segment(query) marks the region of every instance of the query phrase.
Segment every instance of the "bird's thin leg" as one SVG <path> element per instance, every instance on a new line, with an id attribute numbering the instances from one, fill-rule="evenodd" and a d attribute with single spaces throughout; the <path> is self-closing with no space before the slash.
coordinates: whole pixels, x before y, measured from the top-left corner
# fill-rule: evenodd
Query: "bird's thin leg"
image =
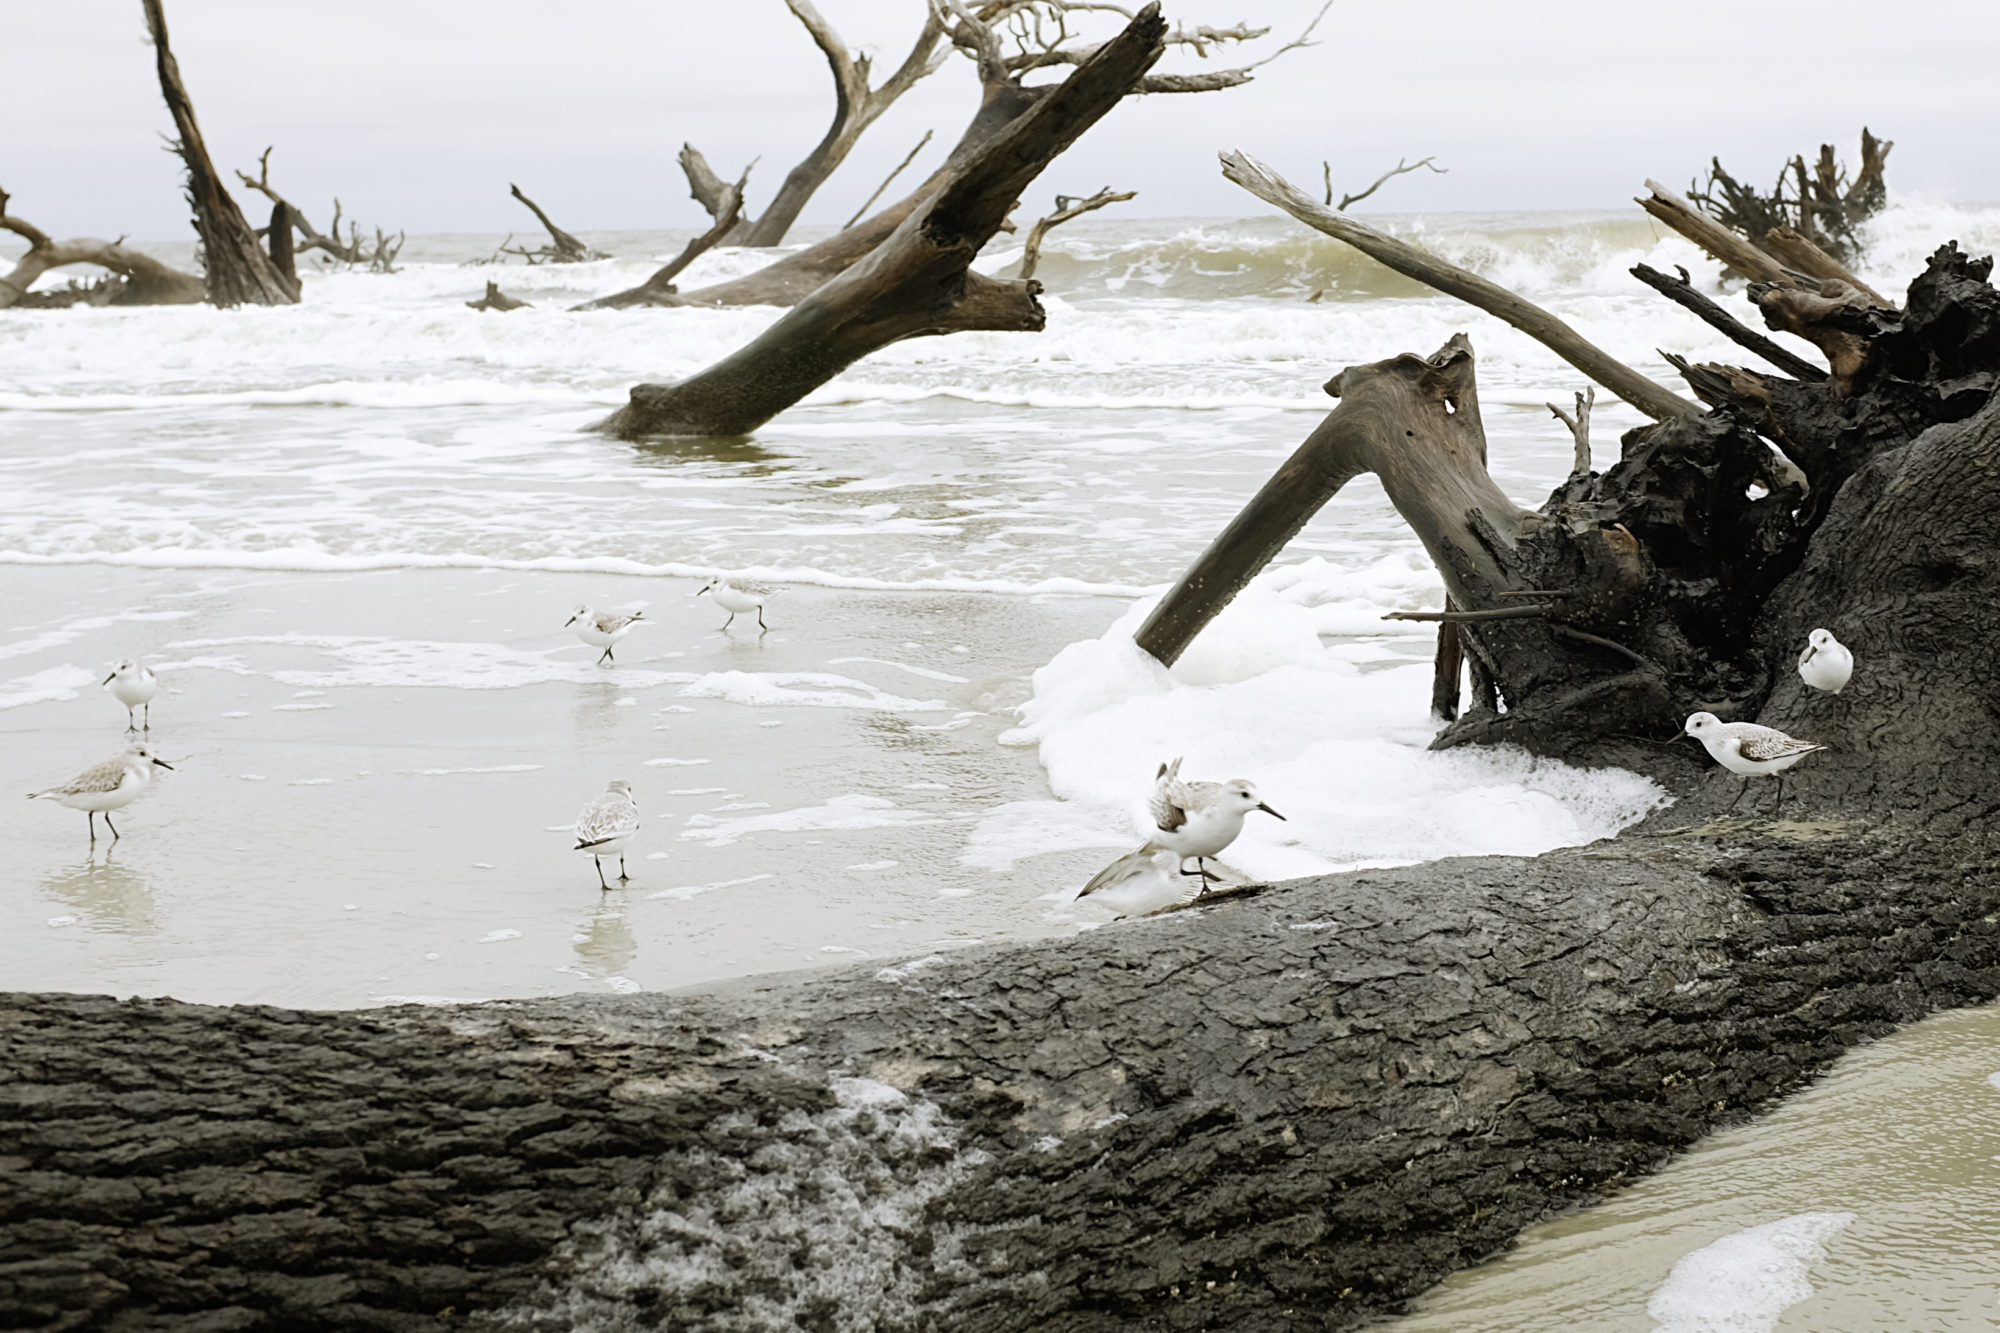
<path id="1" fill-rule="evenodd" d="M 150 701 L 145 705 L 144 720 L 144 730 L 150 732 Z"/>
<path id="2" fill-rule="evenodd" d="M 615 663 L 612 654 L 612 650 L 608 645 L 597 661 L 598 666 L 611 662 Z"/>
<path id="3" fill-rule="evenodd" d="M 116 841 L 120 836 L 112 822 L 109 810 L 105 811 L 106 824 L 112 835 L 112 841 Z"/>
<path id="4" fill-rule="evenodd" d="M 769 627 L 763 622 L 761 612 L 761 604 L 757 608 L 757 619 L 761 630 L 768 631 Z"/>
<path id="5" fill-rule="evenodd" d="M 733 622 L 736 612 L 730 612 L 728 620 L 725 621 L 725 625 L 721 629 L 726 631 Z"/>
<path id="6" fill-rule="evenodd" d="M 1782 813 L 1783 794 L 1782 775 L 1774 775 L 1774 780 L 1776 787 L 1776 797 L 1774 807 L 1774 819 L 1781 817 Z"/>
<path id="7" fill-rule="evenodd" d="M 620 877 L 621 883 L 629 882 L 629 876 L 626 872 L 625 861 L 621 853 L 620 858 Z"/>
<path id="8" fill-rule="evenodd" d="M 90 842 L 93 847 L 96 841 L 95 826 L 95 811 L 88 811 L 87 816 L 89 821 L 90 837 Z"/>
<path id="9" fill-rule="evenodd" d="M 603 872 L 600 858 L 594 855 L 593 860 L 599 874 L 601 887 L 603 890 L 608 891 L 609 887 L 608 881 L 606 880 Z"/>
<path id="10" fill-rule="evenodd" d="M 135 713 L 133 709 L 128 706 L 128 722 L 127 735 L 132 734 L 139 730 Z"/>

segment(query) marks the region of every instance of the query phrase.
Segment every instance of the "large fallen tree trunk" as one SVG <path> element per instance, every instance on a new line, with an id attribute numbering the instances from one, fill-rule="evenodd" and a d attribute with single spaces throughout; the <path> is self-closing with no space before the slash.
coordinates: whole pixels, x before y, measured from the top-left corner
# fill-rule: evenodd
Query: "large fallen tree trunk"
<path id="1" fill-rule="evenodd" d="M 57 242 L 32 223 L 8 213 L 11 196 L 0 189 L 0 228 L 22 237 L 30 246 L 5 277 L 0 277 L 0 310 L 19 304 L 43 273 L 58 267 L 81 264 L 105 267 L 124 281 L 104 304 L 124 306 L 201 303 L 206 297 L 206 285 L 200 276 L 177 270 L 159 260 L 120 243 L 80 237 Z"/>
<path id="2" fill-rule="evenodd" d="M 1035 283 L 987 278 L 969 267 L 1029 184 L 1058 155 L 1123 98 L 1160 56 L 1165 28 L 1156 3 L 1147 5 L 1123 31 L 977 153 L 863 261 L 822 286 L 749 344 L 706 370 L 674 384 L 641 384 L 602 428 L 620 435 L 745 435 L 862 357 L 903 338 L 968 330 L 1039 331 L 1045 322 Z"/>
<path id="3" fill-rule="evenodd" d="M 156 54 L 156 68 L 163 95 L 176 126 L 175 150 L 187 170 L 186 194 L 200 240 L 208 301 L 218 306 L 295 304 L 301 289 L 258 244 L 257 235 L 229 193 L 211 159 L 170 44 L 161 0 L 143 0 L 145 17 Z"/>

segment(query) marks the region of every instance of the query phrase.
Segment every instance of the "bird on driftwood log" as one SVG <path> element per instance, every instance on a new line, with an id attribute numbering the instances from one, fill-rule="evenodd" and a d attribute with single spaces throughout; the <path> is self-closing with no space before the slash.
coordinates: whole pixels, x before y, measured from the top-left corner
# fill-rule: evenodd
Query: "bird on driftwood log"
<path id="1" fill-rule="evenodd" d="M 1686 720 L 1684 731 L 1701 741 L 1713 759 L 1731 771 L 1745 776 L 1744 790 L 1748 789 L 1748 777 L 1771 776 L 1778 780 L 1776 809 L 1782 808 L 1782 780 L 1779 775 L 1809 753 L 1827 748 L 1821 744 L 1794 738 L 1776 729 L 1748 722 L 1723 722 L 1710 712 L 1696 712 Z M 1741 800 L 1743 792 L 1739 791 L 1731 809 Z"/>
<path id="2" fill-rule="evenodd" d="M 594 610 L 587 605 L 579 605 L 565 626 L 573 626 L 576 636 L 587 645 L 604 649 L 596 664 L 615 663 L 612 653 L 614 644 L 624 637 L 643 616 L 643 612 L 624 613 Z"/>
<path id="3" fill-rule="evenodd" d="M 1148 808 L 1155 824 L 1146 844 L 1100 871 L 1083 889 L 1078 897 L 1118 890 L 1120 897 L 1140 897 L 1150 904 L 1141 910 L 1149 911 L 1188 899 L 1187 891 L 1167 895 L 1169 881 L 1156 892 L 1139 893 L 1141 880 L 1161 876 L 1167 863 L 1161 854 L 1171 853 L 1173 872 L 1198 879 L 1195 894 L 1206 891 L 1208 883 L 1216 878 L 1203 864 L 1235 841 L 1249 812 L 1259 810 L 1283 820 L 1283 816 L 1259 798 L 1253 784 L 1244 778 L 1221 782 L 1187 782 L 1179 778 L 1180 757 L 1160 766 Z M 1193 857 L 1196 870 L 1186 871 L 1185 862 Z"/>
<path id="4" fill-rule="evenodd" d="M 1822 628 L 1811 631 L 1808 644 L 1798 657 L 1797 670 L 1804 683 L 1813 688 L 1838 695 L 1851 679 L 1854 663 L 1852 652 L 1837 640 L 1830 631 Z"/>

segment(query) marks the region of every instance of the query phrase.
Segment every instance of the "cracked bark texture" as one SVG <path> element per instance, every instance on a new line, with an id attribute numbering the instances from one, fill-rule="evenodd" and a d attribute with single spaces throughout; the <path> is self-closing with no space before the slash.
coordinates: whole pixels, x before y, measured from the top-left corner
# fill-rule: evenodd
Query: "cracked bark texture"
<path id="1" fill-rule="evenodd" d="M 1615 840 L 1532 858 L 1475 858 L 1322 877 L 1058 942 L 989 946 L 887 967 L 746 981 L 706 993 L 326 1014 L 46 995 L 0 997 L 0 1326 L 55 1330 L 598 1328 L 902 1330 L 1334 1329 L 1394 1310 L 1437 1279 L 1504 1246 L 1526 1223 L 1595 1197 L 1806 1079 L 1849 1047 L 1933 1011 L 2000 995 L 2000 868 L 1993 657 L 2000 649 L 2000 405 L 1873 455 L 1849 481 L 1756 631 L 1759 651 L 1789 652 L 1802 625 L 1830 624 L 1857 650 L 1856 680 L 1837 698 L 1779 684 L 1762 718 L 1833 743 L 1791 772 L 1787 820 L 1714 816 L 1740 780 L 1716 769 L 1685 783 L 1682 801 Z"/>

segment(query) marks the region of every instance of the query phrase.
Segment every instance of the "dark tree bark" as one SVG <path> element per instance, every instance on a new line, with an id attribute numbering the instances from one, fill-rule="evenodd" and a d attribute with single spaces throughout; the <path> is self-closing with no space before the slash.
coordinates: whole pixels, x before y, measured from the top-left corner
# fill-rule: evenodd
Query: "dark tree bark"
<path id="1" fill-rule="evenodd" d="M 0 189 L 0 228 L 26 239 L 30 247 L 5 277 L 0 277 L 0 309 L 39 303 L 27 298 L 29 288 L 44 273 L 53 268 L 85 263 L 108 269 L 121 279 L 118 289 L 102 302 L 111 305 L 154 305 L 199 303 L 206 299 L 207 286 L 200 276 L 180 271 L 152 257 L 117 243 L 83 237 L 56 242 L 32 223 L 8 213 L 11 196 Z"/>
<path id="2" fill-rule="evenodd" d="M 1160 55 L 1165 27 L 1152 3 L 1121 33 L 975 155 L 866 259 L 822 286 L 749 344 L 715 365 L 673 385 L 637 385 L 629 402 L 602 425 L 618 435 L 738 435 L 751 431 L 870 352 L 904 338 L 974 329 L 1039 331 L 1045 321 L 1035 283 L 989 279 L 968 267 L 1025 189 L 1054 158 L 1122 99 Z"/>
<path id="3" fill-rule="evenodd" d="M 1793 378 L 1802 381 L 1817 381 L 1827 378 L 1827 372 L 1764 336 L 1746 327 L 1708 298 L 1695 291 L 1684 268 L 1677 269 L 1678 278 L 1671 278 L 1643 263 L 1629 271 L 1640 281 L 1689 310 L 1711 326 Z"/>
<path id="4" fill-rule="evenodd" d="M 170 44 L 161 0 L 142 0 L 162 91 L 176 128 L 175 150 L 187 169 L 186 197 L 193 211 L 193 223 L 200 238 L 207 296 L 210 303 L 226 308 L 242 304 L 277 305 L 298 303 L 297 282 L 289 282 L 259 244 L 255 233 L 226 188 L 209 155 Z"/>
<path id="5" fill-rule="evenodd" d="M 488 279 L 485 292 L 481 298 L 464 303 L 470 308 L 483 311 L 489 310 L 503 312 L 529 307 L 531 303 L 511 297 L 504 293 L 494 281 Z"/>

